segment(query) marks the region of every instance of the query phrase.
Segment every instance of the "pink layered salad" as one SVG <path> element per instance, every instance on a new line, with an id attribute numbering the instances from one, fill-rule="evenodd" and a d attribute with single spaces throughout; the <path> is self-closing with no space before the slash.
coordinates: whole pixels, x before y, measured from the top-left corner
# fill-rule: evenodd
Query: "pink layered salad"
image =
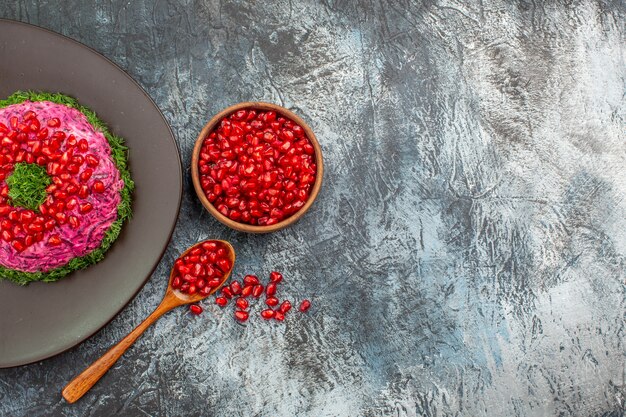
<path id="1" fill-rule="evenodd" d="M 0 109 L 0 136 L 1 144 L 0 165 L 4 170 L 0 175 L 0 265 L 10 269 L 28 272 L 46 272 L 66 264 L 73 258 L 84 256 L 99 247 L 107 230 L 117 218 L 117 208 L 121 201 L 120 190 L 125 186 L 119 172 L 111 157 L 111 148 L 105 136 L 94 129 L 83 113 L 67 106 L 46 101 L 36 102 L 26 101 Z M 37 209 L 28 209 L 12 203 L 7 182 L 13 168 L 18 162 L 36 164 L 45 168 L 51 184 L 46 188 L 46 201 Z"/>

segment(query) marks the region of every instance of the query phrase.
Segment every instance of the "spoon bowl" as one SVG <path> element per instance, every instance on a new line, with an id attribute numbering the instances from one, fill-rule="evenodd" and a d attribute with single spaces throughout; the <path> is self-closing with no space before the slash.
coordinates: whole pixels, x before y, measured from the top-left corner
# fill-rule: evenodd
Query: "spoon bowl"
<path id="1" fill-rule="evenodd" d="M 230 243 L 222 240 L 206 240 L 193 245 L 180 255 L 179 259 L 183 258 L 191 251 L 204 243 L 213 242 L 226 248 L 230 267 L 223 275 L 218 286 L 214 287 L 206 295 L 198 293 L 188 294 L 173 287 L 173 281 L 176 275 L 175 267 L 171 271 L 166 292 L 159 306 L 139 325 L 123 339 L 111 348 L 101 357 L 93 363 L 67 385 L 62 392 L 62 396 L 70 403 L 74 403 L 79 399 L 99 380 L 146 329 L 165 313 L 179 306 L 196 303 L 218 291 L 228 279 L 234 266 L 236 256 L 234 249 Z"/>
<path id="2" fill-rule="evenodd" d="M 201 301 L 219 290 L 229 278 L 236 259 L 235 250 L 229 242 L 222 240 L 206 240 L 193 245 L 184 251 L 179 257 L 179 259 L 185 257 L 189 252 L 207 242 L 214 242 L 225 247 L 228 252 L 228 257 L 231 267 L 228 271 L 224 273 L 219 285 L 211 290 L 207 295 L 203 295 L 198 292 L 192 295 L 187 294 L 177 289 L 173 288 L 172 283 L 175 276 L 175 268 L 171 269 L 168 285 L 164 299 L 168 298 L 177 299 L 181 303 L 177 305 L 192 304 Z"/>

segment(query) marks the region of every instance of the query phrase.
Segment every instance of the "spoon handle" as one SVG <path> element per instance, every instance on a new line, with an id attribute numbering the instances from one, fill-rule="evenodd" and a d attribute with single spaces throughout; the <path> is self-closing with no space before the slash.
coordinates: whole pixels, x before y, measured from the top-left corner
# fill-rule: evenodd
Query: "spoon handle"
<path id="1" fill-rule="evenodd" d="M 137 339 L 145 330 L 164 314 L 180 304 L 171 298 L 166 296 L 161 303 L 148 317 L 123 339 L 111 348 L 102 356 L 66 385 L 62 392 L 62 396 L 70 403 L 74 403 L 84 395 L 109 369 Z"/>

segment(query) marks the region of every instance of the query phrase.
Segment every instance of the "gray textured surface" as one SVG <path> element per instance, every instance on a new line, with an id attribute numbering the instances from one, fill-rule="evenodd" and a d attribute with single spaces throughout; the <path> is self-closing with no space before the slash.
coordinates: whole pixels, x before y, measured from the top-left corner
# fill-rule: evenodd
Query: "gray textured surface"
<path id="1" fill-rule="evenodd" d="M 319 136 L 326 158 L 328 175 L 316 205 L 295 227 L 267 236 L 250 236 L 227 230 L 204 212 L 192 191 L 187 168 L 182 213 L 169 250 L 145 289 L 115 320 L 87 342 L 62 355 L 34 365 L 0 371 L 0 416 L 62 415 L 374 416 L 531 416 L 535 415 L 622 416 L 626 408 L 626 267 L 625 8 L 622 2 L 516 2 L 484 0 L 474 5 L 455 0 L 411 3 L 392 1 L 292 1 L 272 6 L 254 2 L 118 2 L 3 2 L 0 15 L 53 29 L 91 46 L 120 65 L 148 91 L 171 124 L 187 164 L 196 134 L 211 115 L 233 102 L 264 99 L 290 107 L 306 119 Z M 292 316 L 283 326 L 256 322 L 242 327 L 212 305 L 204 316 L 193 320 L 182 310 L 164 316 L 80 403 L 68 407 L 58 394 L 62 386 L 148 314 L 161 298 L 169 265 L 186 246 L 205 237 L 229 238 L 238 249 L 237 273 L 281 270 L 288 276 L 284 291 L 294 298 L 310 295 L 315 305 L 308 317 Z"/>

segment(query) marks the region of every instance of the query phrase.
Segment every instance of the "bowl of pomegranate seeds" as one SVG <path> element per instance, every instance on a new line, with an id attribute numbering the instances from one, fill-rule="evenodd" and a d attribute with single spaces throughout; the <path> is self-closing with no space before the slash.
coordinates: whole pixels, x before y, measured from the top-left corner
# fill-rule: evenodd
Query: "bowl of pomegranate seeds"
<path id="1" fill-rule="evenodd" d="M 323 175 L 323 165 L 321 149 L 313 132 L 303 120 L 292 112 L 278 105 L 259 102 L 243 102 L 227 108 L 216 115 L 204 126 L 197 139 L 192 156 L 192 178 L 195 190 L 204 207 L 220 222 L 236 230 L 255 233 L 265 233 L 279 230 L 297 221 L 312 205 L 320 189 Z"/>

